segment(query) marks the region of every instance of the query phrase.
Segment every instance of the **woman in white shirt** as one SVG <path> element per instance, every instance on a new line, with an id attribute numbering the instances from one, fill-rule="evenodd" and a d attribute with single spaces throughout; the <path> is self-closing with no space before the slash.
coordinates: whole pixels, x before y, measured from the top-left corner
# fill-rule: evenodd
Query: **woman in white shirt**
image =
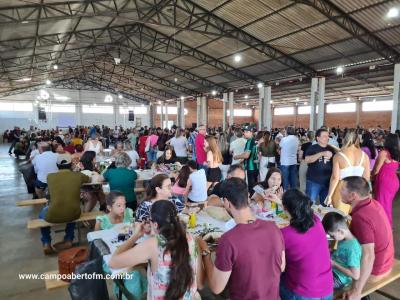
<path id="1" fill-rule="evenodd" d="M 176 136 L 171 139 L 171 140 L 167 142 L 168 145 L 168 143 L 173 147 L 177 157 L 177 161 L 181 163 L 182 164 L 186 164 L 188 160 L 187 153 L 188 147 L 188 143 L 187 139 L 184 134 L 185 131 L 182 129 L 178 129 L 176 133 Z"/>
<path id="2" fill-rule="evenodd" d="M 128 140 L 127 139 L 124 143 L 124 147 L 125 151 L 131 159 L 132 162 L 131 163 L 129 167 L 131 169 L 137 169 L 137 167 L 140 161 L 140 158 L 136 150 L 134 150 L 130 141 Z"/>
<path id="3" fill-rule="evenodd" d="M 98 155 L 103 152 L 103 146 L 101 142 L 100 142 L 98 138 L 98 134 L 92 134 L 89 140 L 85 143 L 84 149 L 85 153 L 87 151 L 93 151 Z"/>
<path id="4" fill-rule="evenodd" d="M 189 177 L 184 195 L 188 197 L 187 198 L 189 203 L 204 203 L 207 199 L 207 180 L 206 175 L 204 169 L 197 170 L 197 163 L 192 160 L 187 163 L 188 167 L 189 166 L 191 174 L 190 173 Z"/>

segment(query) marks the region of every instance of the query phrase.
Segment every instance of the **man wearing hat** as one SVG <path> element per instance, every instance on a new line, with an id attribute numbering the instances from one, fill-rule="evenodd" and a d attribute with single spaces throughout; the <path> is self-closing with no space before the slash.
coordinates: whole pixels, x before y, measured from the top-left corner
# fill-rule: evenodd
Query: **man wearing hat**
<path id="1" fill-rule="evenodd" d="M 55 173 L 52 173 L 47 176 L 47 181 L 50 199 L 49 204 L 39 213 L 39 218 L 45 220 L 50 223 L 67 223 L 65 230 L 64 240 L 62 242 L 54 244 L 54 248 L 58 250 L 66 249 L 72 247 L 72 243 L 74 236 L 75 223 L 71 223 L 71 221 L 78 219 L 81 213 L 80 204 L 80 189 L 82 184 L 90 182 L 90 178 L 87 176 L 79 172 L 71 172 L 71 154 L 66 155 L 60 155 L 58 159 L 57 164 L 59 171 Z M 50 227 L 41 228 L 41 239 L 43 246 L 43 250 L 46 255 L 54 253 L 51 243 Z"/>
<path id="2" fill-rule="evenodd" d="M 257 157 L 257 152 L 255 140 L 253 134 L 253 126 L 245 126 L 243 130 L 244 132 L 244 136 L 247 141 L 245 147 L 245 152 L 241 154 L 237 155 L 232 158 L 235 160 L 244 159 L 244 164 L 247 176 L 248 190 L 251 196 L 254 193 L 253 188 L 256 184 L 258 180 L 258 167 L 256 163 Z"/>

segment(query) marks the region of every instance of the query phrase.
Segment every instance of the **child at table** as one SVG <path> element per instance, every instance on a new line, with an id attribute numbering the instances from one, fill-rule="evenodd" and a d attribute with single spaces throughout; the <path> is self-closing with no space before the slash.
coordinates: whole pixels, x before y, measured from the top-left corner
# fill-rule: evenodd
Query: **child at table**
<path id="1" fill-rule="evenodd" d="M 129 224 L 133 223 L 133 212 L 130 208 L 126 208 L 126 203 L 124 194 L 120 192 L 115 191 L 111 191 L 106 198 L 106 202 L 108 213 L 104 215 L 96 217 L 96 221 L 95 230 L 101 230 L 110 229 L 114 227 L 115 225 L 123 223 Z M 128 291 L 133 295 L 133 299 L 137 300 L 142 298 L 143 294 L 147 291 L 147 281 L 146 276 L 143 276 L 139 270 L 135 270 L 129 273 L 130 279 L 124 279 L 124 284 Z M 113 283 L 114 294 L 115 294 L 117 298 L 119 294 L 119 290 L 115 283 Z M 110 273 L 108 265 L 107 266 L 104 262 L 103 267 L 105 272 Z M 126 299 L 123 295 L 122 299 Z"/>
<path id="2" fill-rule="evenodd" d="M 183 203 L 185 202 L 184 199 L 185 192 L 187 184 L 187 182 L 191 173 L 189 166 L 185 165 L 184 165 L 179 172 L 179 175 L 178 175 L 172 188 L 172 192 L 173 196 L 175 196 Z"/>
<path id="3" fill-rule="evenodd" d="M 334 281 L 334 289 L 341 289 L 351 284 L 353 279 L 358 280 L 360 276 L 360 266 L 362 253 L 362 249 L 358 241 L 352 234 L 348 227 L 345 217 L 337 212 L 329 212 L 324 217 L 322 221 L 325 231 L 328 234 L 338 242 L 338 248 L 333 252 L 331 257 Z"/>

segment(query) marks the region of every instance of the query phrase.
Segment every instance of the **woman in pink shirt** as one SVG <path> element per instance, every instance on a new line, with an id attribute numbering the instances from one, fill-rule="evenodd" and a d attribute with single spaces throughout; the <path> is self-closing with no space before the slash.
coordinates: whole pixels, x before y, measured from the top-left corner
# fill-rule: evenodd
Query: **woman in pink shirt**
<path id="1" fill-rule="evenodd" d="M 175 181 L 175 183 L 172 188 L 172 192 L 173 196 L 176 196 L 182 203 L 186 202 L 184 200 L 184 195 L 186 188 L 188 179 L 191 172 L 189 167 L 190 166 L 184 165 L 181 169 Z"/>
<path id="2" fill-rule="evenodd" d="M 280 296 L 282 300 L 305 300 L 310 299 L 329 300 L 333 299 L 333 277 L 328 243 L 325 232 L 320 220 L 313 212 L 311 208 L 311 200 L 304 194 L 298 190 L 291 189 L 283 194 L 282 202 L 285 212 L 289 215 L 290 226 L 282 229 L 285 245 L 286 267 L 285 271 L 281 279 L 280 290 Z"/>
<path id="3" fill-rule="evenodd" d="M 147 160 L 153 162 L 155 162 L 157 159 L 157 145 L 158 137 L 156 134 L 156 130 L 152 129 L 149 136 L 146 141 L 146 148 Z"/>

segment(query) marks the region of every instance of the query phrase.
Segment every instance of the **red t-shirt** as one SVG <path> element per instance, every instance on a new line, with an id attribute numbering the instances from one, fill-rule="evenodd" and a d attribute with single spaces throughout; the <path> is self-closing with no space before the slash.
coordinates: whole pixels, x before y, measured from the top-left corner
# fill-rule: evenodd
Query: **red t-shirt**
<path id="1" fill-rule="evenodd" d="M 374 243 L 375 259 L 371 275 L 379 275 L 390 271 L 393 266 L 394 260 L 394 246 L 393 242 L 392 229 L 382 205 L 373 199 L 367 199 L 360 202 L 352 211 L 352 220 L 350 228 L 352 232 L 358 240 L 361 245 L 366 244 Z"/>
<path id="2" fill-rule="evenodd" d="M 206 153 L 204 149 L 204 142 L 205 140 L 204 135 L 200 134 L 198 134 L 195 141 L 196 159 L 197 163 L 201 165 L 205 162 L 206 162 Z"/>
<path id="3" fill-rule="evenodd" d="M 224 234 L 219 241 L 216 254 L 215 267 L 224 272 L 232 271 L 229 281 L 230 295 L 230 299 L 235 300 L 251 300 L 264 299 L 273 300 L 280 299 L 279 294 L 279 286 L 281 271 L 281 256 L 284 249 L 284 244 L 282 235 L 275 223 L 261 220 L 257 220 L 250 224 L 239 224 L 229 231 Z"/>
<path id="4" fill-rule="evenodd" d="M 75 152 L 75 147 L 73 145 L 69 145 L 64 147 L 64 151 L 66 151 L 70 153 L 70 154 L 74 154 Z"/>

